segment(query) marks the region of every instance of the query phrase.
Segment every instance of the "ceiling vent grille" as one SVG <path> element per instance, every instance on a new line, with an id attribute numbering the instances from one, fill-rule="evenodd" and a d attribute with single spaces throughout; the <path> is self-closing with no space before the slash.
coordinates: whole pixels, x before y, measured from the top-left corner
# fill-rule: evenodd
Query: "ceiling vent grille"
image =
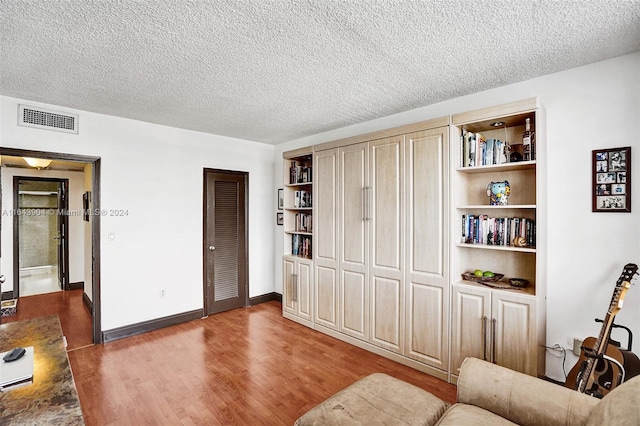
<path id="1" fill-rule="evenodd" d="M 18 125 L 22 126 L 59 131 L 69 133 L 78 134 L 78 115 L 53 111 L 41 108 L 36 108 L 19 104 L 19 114 Z"/>

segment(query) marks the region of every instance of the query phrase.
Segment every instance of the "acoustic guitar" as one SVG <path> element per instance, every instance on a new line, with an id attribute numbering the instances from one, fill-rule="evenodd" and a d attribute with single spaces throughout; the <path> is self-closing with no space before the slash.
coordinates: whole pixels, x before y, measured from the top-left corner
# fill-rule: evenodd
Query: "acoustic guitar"
<path id="1" fill-rule="evenodd" d="M 606 315 L 598 338 L 588 337 L 583 342 L 581 354 L 576 364 L 569 373 L 565 382 L 565 386 L 586 394 L 601 398 L 615 388 L 623 380 L 623 373 L 619 365 L 624 366 L 624 355 L 617 347 L 609 345 L 610 334 L 614 318 L 622 307 L 624 298 L 631 285 L 630 281 L 637 272 L 638 265 L 630 263 L 625 265 L 622 273 L 617 281 L 610 305 Z"/>

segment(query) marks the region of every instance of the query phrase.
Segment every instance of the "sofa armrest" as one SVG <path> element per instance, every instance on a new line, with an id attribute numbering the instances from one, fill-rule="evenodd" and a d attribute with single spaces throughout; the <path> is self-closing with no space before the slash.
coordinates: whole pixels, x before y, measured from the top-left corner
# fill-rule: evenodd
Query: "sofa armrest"
<path id="1" fill-rule="evenodd" d="M 492 412 L 515 423 L 522 425 L 583 425 L 587 422 L 590 413 L 594 406 L 598 404 L 599 400 L 565 387 L 475 358 L 466 358 L 462 365 L 457 385 L 457 402 L 474 405 Z"/>

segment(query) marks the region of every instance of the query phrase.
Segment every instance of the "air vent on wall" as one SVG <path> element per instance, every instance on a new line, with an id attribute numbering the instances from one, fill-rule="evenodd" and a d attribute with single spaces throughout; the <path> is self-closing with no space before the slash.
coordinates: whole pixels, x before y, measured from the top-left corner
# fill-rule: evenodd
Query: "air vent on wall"
<path id="1" fill-rule="evenodd" d="M 78 132 L 78 115 L 53 111 L 41 108 L 37 108 L 23 105 L 19 105 L 19 112 L 18 125 L 29 127 L 58 131 L 77 134 Z"/>

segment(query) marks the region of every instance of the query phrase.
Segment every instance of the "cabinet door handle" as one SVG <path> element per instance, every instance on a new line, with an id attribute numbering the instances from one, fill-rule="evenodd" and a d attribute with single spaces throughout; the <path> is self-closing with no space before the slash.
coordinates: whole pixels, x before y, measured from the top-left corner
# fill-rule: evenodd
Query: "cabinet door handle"
<path id="1" fill-rule="evenodd" d="M 371 193 L 372 187 L 369 186 L 365 188 L 366 190 L 366 220 L 369 221 L 372 219 L 371 210 Z"/>
<path id="2" fill-rule="evenodd" d="M 492 320 L 492 361 L 495 365 L 496 361 L 496 327 L 497 321 L 494 317 Z"/>
<path id="3" fill-rule="evenodd" d="M 487 361 L 487 316 L 483 316 L 482 320 L 483 336 L 483 360 Z"/>
<path id="4" fill-rule="evenodd" d="M 363 187 L 362 190 L 362 213 L 363 221 L 367 221 L 367 195 L 367 187 Z"/>
<path id="5" fill-rule="evenodd" d="M 292 294 L 292 301 L 298 301 L 298 276 L 297 274 L 293 274 L 292 277 L 292 283 L 293 287 Z"/>

